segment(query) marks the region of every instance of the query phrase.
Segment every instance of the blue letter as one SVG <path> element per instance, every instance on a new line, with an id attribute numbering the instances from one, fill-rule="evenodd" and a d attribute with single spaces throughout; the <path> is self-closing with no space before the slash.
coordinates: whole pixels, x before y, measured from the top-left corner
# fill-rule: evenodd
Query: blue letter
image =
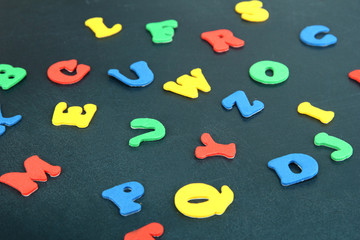
<path id="1" fill-rule="evenodd" d="M 302 42 L 308 45 L 313 46 L 320 47 L 324 47 L 335 44 L 337 42 L 337 38 L 334 35 L 330 34 L 326 34 L 323 38 L 319 39 L 318 40 L 315 36 L 320 33 L 327 33 L 331 30 L 328 27 L 320 25 L 312 25 L 314 26 L 309 26 L 303 29 L 300 34 L 300 38 Z"/>
<path id="2" fill-rule="evenodd" d="M 138 203 L 134 203 L 135 200 L 141 198 L 144 193 L 144 187 L 139 183 L 134 181 L 132 182 L 128 182 L 114 187 L 106 190 L 102 192 L 102 196 L 103 198 L 111 200 L 120 210 L 120 214 L 123 216 L 127 216 L 138 212 L 141 210 L 141 205 Z"/>
<path id="3" fill-rule="evenodd" d="M 317 175 L 318 171 L 318 164 L 316 160 L 309 155 L 297 153 L 286 155 L 272 160 L 268 162 L 268 167 L 274 169 L 279 177 L 283 186 L 286 186 L 295 184 L 312 178 Z M 294 162 L 302 171 L 299 173 L 293 173 L 288 165 Z"/>
<path id="4" fill-rule="evenodd" d="M 247 118 L 250 117 L 260 111 L 264 108 L 264 104 L 260 101 L 257 100 L 253 101 L 253 105 L 251 105 L 244 91 L 237 91 L 235 92 L 224 99 L 222 100 L 222 104 L 225 109 L 230 110 L 232 109 L 235 104 L 236 104 L 242 116 Z"/>
<path id="5" fill-rule="evenodd" d="M 136 73 L 138 77 L 138 79 L 137 80 L 133 80 L 126 77 L 119 72 L 119 70 L 115 69 L 110 69 L 107 74 L 113 77 L 114 77 L 120 81 L 131 87 L 143 87 L 149 85 L 154 79 L 154 75 L 152 71 L 150 69 L 145 61 L 134 62 L 130 67 L 130 69 Z"/>

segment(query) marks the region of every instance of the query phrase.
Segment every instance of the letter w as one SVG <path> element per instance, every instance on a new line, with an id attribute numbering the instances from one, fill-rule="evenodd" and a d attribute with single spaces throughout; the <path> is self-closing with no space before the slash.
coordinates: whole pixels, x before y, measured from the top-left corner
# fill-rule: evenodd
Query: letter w
<path id="1" fill-rule="evenodd" d="M 201 69 L 197 68 L 192 70 L 191 73 L 192 76 L 186 75 L 181 76 L 177 79 L 176 83 L 172 81 L 165 83 L 163 87 L 165 91 L 170 91 L 175 93 L 181 95 L 191 98 L 197 98 L 198 96 L 198 90 L 205 92 L 210 92 L 211 88 L 204 76 Z"/>

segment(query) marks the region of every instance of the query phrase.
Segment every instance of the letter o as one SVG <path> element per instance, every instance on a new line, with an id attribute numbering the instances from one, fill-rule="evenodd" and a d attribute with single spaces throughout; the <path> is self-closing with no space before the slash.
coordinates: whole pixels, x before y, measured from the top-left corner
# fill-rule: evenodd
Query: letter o
<path id="1" fill-rule="evenodd" d="M 260 61 L 252 65 L 249 70 L 249 74 L 251 78 L 255 81 L 265 84 L 278 84 L 283 82 L 287 80 L 289 76 L 289 70 L 287 66 L 281 63 L 273 61 L 263 60 L 265 61 Z M 273 72 L 273 76 L 268 76 L 266 73 L 267 70 L 271 70 Z"/>

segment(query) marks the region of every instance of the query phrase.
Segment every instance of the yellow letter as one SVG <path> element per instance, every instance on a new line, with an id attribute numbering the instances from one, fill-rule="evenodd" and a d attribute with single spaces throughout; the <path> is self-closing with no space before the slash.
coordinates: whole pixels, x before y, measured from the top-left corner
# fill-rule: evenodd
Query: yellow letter
<path id="1" fill-rule="evenodd" d="M 67 105 L 65 102 L 61 102 L 56 105 L 53 115 L 52 121 L 53 125 L 57 126 L 62 125 L 67 125 L 76 126 L 80 128 L 85 128 L 88 126 L 94 115 L 97 110 L 97 106 L 93 104 L 87 104 L 84 106 L 85 114 L 82 114 L 83 110 L 81 107 L 77 106 L 69 107 L 67 113 L 64 113 L 67 107 Z"/>
<path id="2" fill-rule="evenodd" d="M 245 1 L 238 3 L 235 7 L 235 11 L 240 14 L 242 19 L 247 21 L 254 22 L 262 22 L 266 21 L 269 17 L 269 12 L 265 9 L 262 8 L 263 4 L 261 1 Z"/>
<path id="3" fill-rule="evenodd" d="M 234 195 L 231 189 L 227 185 L 222 186 L 221 191 L 223 192 L 219 193 L 214 187 L 203 183 L 193 183 L 185 186 L 178 190 L 176 194 L 174 199 L 176 208 L 183 214 L 186 216 L 194 218 L 205 218 L 210 217 L 214 215 L 222 215 L 230 204 L 233 203 Z M 197 203 L 192 203 L 188 201 L 192 200 L 199 200 L 202 199 L 208 201 Z"/>
<path id="4" fill-rule="evenodd" d="M 98 38 L 102 38 L 114 35 L 122 30 L 122 25 L 120 24 L 115 24 L 112 28 L 108 28 L 103 22 L 103 18 L 101 17 L 93 17 L 95 18 L 91 18 L 85 21 L 85 26 L 89 27 L 95 34 L 96 37 Z"/>
<path id="5" fill-rule="evenodd" d="M 197 98 L 198 96 L 198 90 L 205 92 L 209 92 L 211 89 L 210 85 L 209 85 L 204 76 L 201 69 L 199 68 L 198 68 L 191 71 L 191 76 L 187 75 L 183 75 L 178 78 L 176 82 L 171 81 L 164 84 L 163 87 L 164 90 L 173 92 L 177 94 L 185 96 L 191 98 Z"/>
<path id="6" fill-rule="evenodd" d="M 333 111 L 326 111 L 319 108 L 313 106 L 308 102 L 304 102 L 300 104 L 299 104 L 297 109 L 300 114 L 304 114 L 312 117 L 317 119 L 323 123 L 326 124 L 328 123 L 334 118 L 335 114 Z"/>

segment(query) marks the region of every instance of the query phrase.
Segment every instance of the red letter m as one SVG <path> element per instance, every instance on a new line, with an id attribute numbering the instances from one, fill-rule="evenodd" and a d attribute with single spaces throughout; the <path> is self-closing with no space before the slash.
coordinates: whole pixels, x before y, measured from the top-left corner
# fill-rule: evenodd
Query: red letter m
<path id="1" fill-rule="evenodd" d="M 47 178 L 46 173 L 53 177 L 57 177 L 61 172 L 61 168 L 58 166 L 54 166 L 47 163 L 41 159 L 36 155 L 35 155 L 25 160 L 24 164 L 26 171 L 25 173 L 15 172 L 6 173 L 0 177 L 0 182 L 4 183 L 16 189 L 24 196 L 28 196 L 34 192 L 38 189 L 38 185 L 34 181 L 46 182 Z"/>

